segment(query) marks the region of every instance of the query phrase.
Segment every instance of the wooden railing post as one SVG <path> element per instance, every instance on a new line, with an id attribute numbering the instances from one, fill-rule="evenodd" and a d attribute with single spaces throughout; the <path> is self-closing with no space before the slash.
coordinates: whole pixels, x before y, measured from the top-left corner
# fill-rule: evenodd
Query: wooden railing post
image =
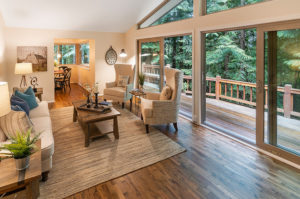
<path id="1" fill-rule="evenodd" d="M 216 94 L 216 100 L 219 100 L 220 98 L 220 91 L 221 85 L 220 84 L 221 76 L 216 76 L 215 92 Z"/>
<path id="2" fill-rule="evenodd" d="M 284 113 L 284 117 L 289 118 L 290 118 L 292 109 L 291 104 L 292 95 L 291 94 L 292 85 L 288 84 L 287 83 L 284 87 L 284 96 L 283 103 Z"/>

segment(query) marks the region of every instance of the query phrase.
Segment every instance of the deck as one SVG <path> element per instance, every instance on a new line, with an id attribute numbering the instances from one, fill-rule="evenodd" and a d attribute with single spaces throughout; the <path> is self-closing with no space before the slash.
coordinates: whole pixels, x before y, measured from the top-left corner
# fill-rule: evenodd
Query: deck
<path id="1" fill-rule="evenodd" d="M 215 127 L 223 131 L 234 134 L 237 136 L 250 141 L 255 142 L 256 126 L 256 110 L 251 108 L 219 100 L 208 98 L 206 98 L 206 121 L 210 126 Z M 300 133 L 299 129 L 300 125 L 300 121 L 299 120 L 278 116 L 278 145 L 291 149 L 296 152 L 300 154 Z M 192 106 L 192 97 L 182 93 L 181 104 L 181 111 L 191 114 Z"/>

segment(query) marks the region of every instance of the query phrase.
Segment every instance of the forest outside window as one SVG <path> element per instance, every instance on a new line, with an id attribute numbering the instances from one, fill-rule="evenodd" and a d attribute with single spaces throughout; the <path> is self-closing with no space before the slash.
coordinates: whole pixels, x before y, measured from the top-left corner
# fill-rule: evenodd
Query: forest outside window
<path id="1" fill-rule="evenodd" d="M 266 0 L 206 0 L 206 14 L 209 14 L 217 12 L 234 8 L 252 4 L 265 1 Z"/>
<path id="2" fill-rule="evenodd" d="M 83 43 L 85 44 L 55 44 L 54 47 L 54 61 L 59 65 L 80 65 L 89 66 L 89 44 L 87 43 Z"/>
<path id="3" fill-rule="evenodd" d="M 163 24 L 170 22 L 191 18 L 193 17 L 193 0 L 170 0 L 156 11 L 156 12 L 147 18 L 139 24 L 139 28 L 144 28 L 153 26 Z"/>

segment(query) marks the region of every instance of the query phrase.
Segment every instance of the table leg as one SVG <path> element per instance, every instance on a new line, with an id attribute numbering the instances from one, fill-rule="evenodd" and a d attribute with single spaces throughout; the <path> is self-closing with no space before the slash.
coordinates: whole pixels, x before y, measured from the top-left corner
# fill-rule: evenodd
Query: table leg
<path id="1" fill-rule="evenodd" d="M 119 134 L 118 123 L 117 116 L 115 116 L 113 120 L 113 131 L 115 139 L 119 139 Z"/>
<path id="2" fill-rule="evenodd" d="M 73 122 L 76 122 L 77 120 L 77 111 L 75 107 L 74 106 L 73 117 Z"/>
<path id="3" fill-rule="evenodd" d="M 31 182 L 26 186 L 26 198 L 29 199 L 34 199 L 38 198 L 39 194 L 40 194 L 39 187 L 39 180 L 35 180 Z"/>
<path id="4" fill-rule="evenodd" d="M 88 147 L 89 146 L 90 132 L 90 124 L 87 124 L 87 127 L 85 129 L 85 147 Z"/>

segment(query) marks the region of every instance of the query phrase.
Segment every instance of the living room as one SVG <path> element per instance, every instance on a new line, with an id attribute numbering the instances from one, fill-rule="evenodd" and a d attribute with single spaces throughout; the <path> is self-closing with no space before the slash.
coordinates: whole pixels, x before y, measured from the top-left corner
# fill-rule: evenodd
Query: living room
<path id="1" fill-rule="evenodd" d="M 300 176 L 300 97 L 299 65 L 300 16 L 298 0 L 154 0 L 106 1 L 102 0 L 72 1 L 2 0 L 0 4 L 0 137 L 0 198 L 300 198 Z M 20 155 L 22 138 L 28 150 L 26 154 Z"/>

